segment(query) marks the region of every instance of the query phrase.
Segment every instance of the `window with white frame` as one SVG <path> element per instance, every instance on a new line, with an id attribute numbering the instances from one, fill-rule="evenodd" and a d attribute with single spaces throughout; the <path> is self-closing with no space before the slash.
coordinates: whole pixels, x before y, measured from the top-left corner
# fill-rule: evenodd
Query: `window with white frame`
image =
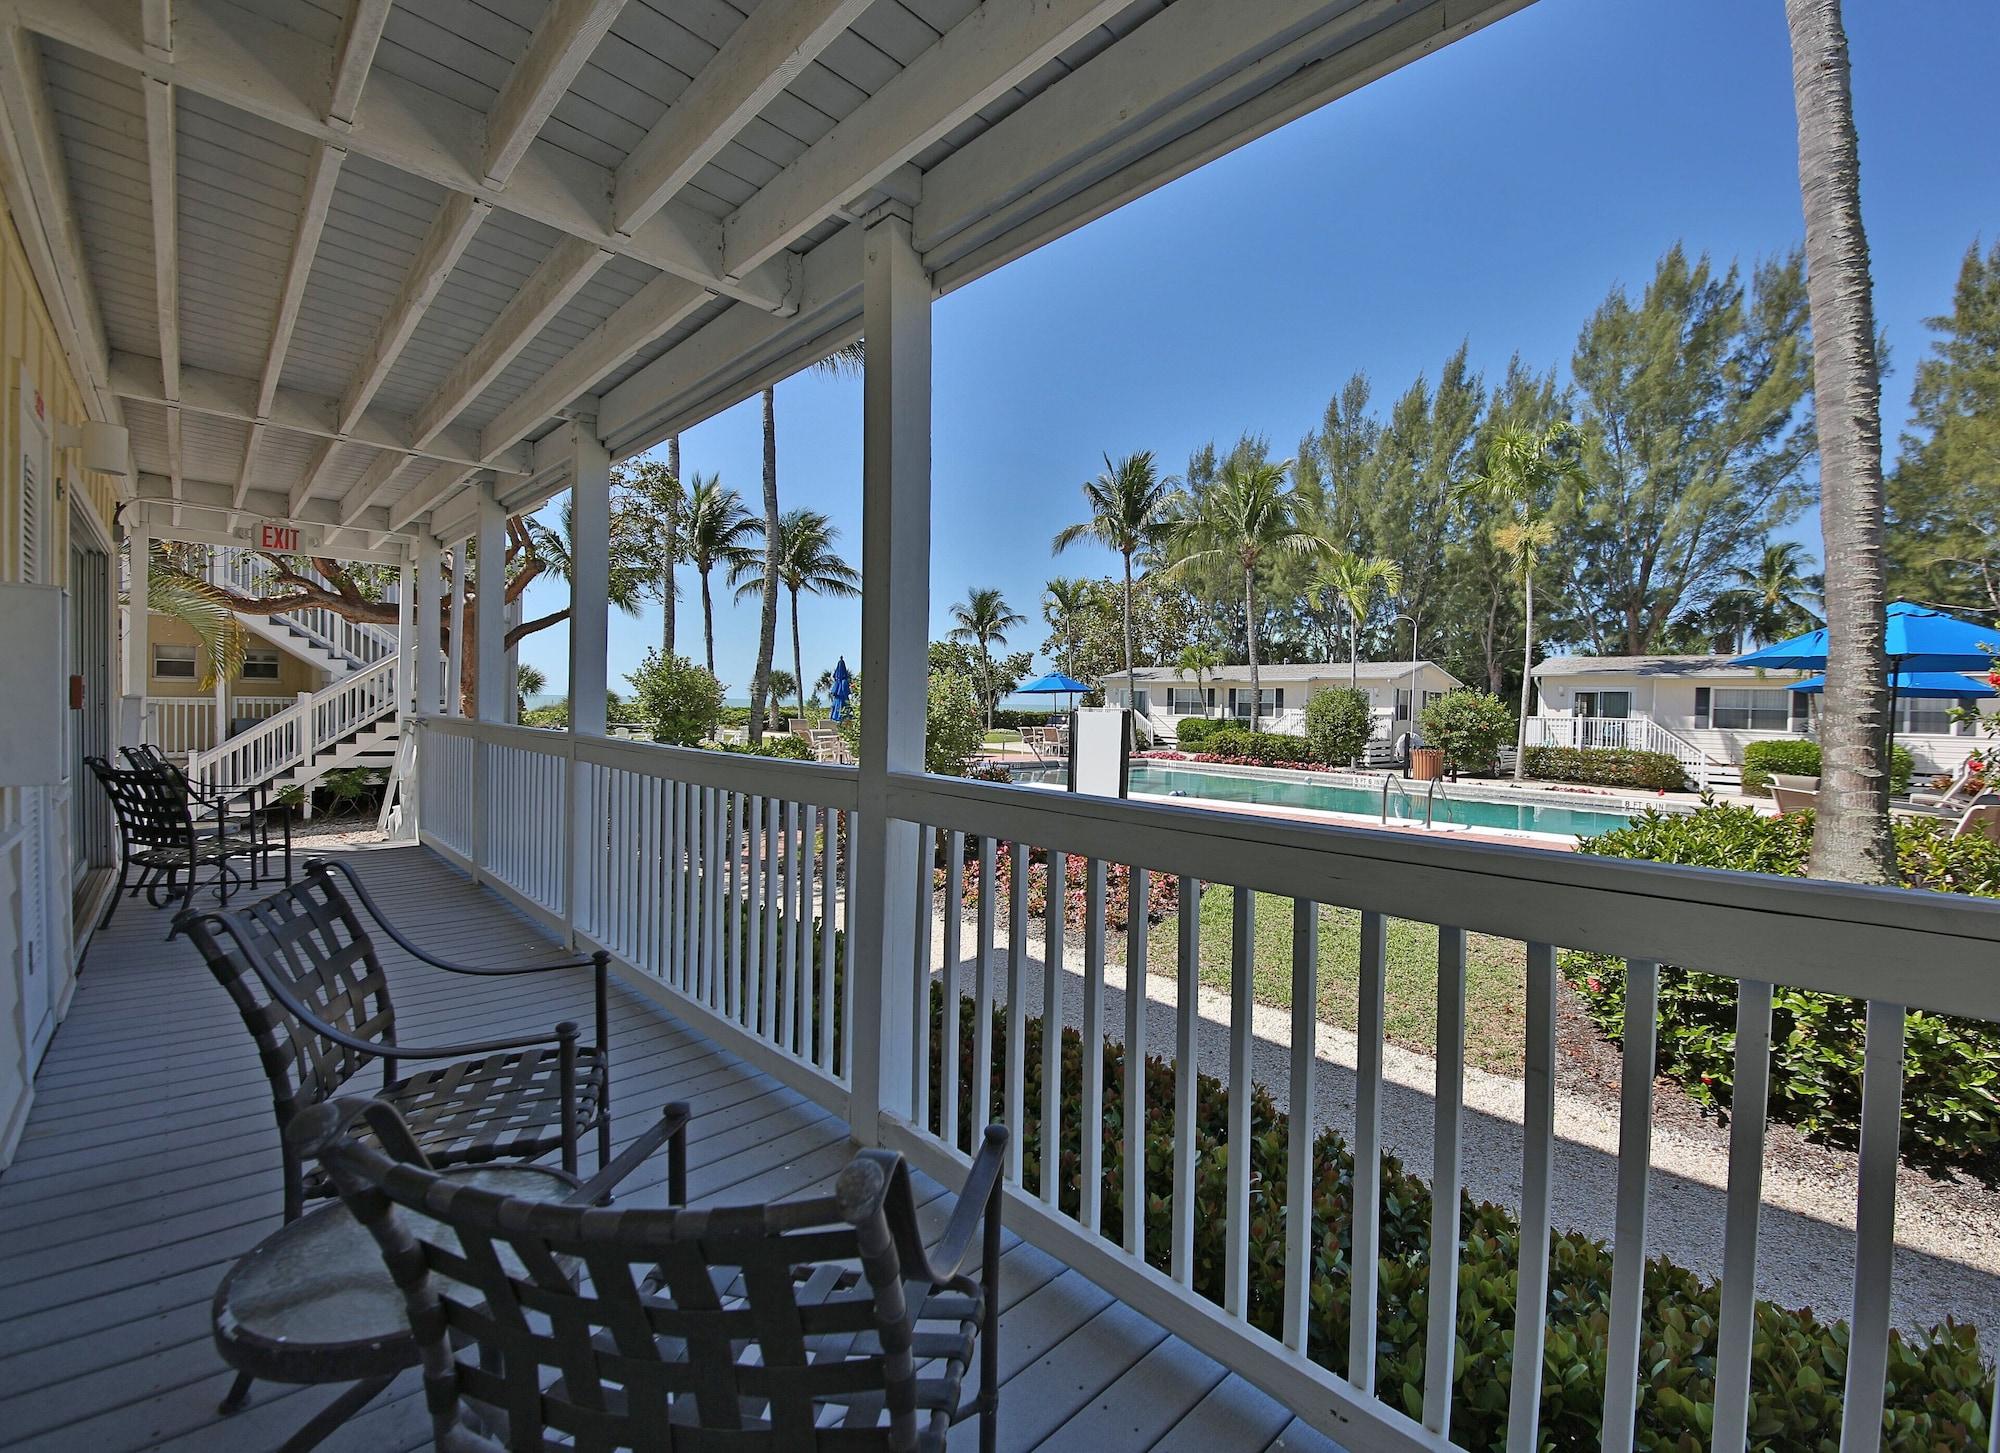
<path id="1" fill-rule="evenodd" d="M 1256 693 L 1255 704 L 1255 714 L 1258 718 L 1273 717 L 1282 709 L 1282 689 L 1264 688 Z M 1252 715 L 1252 694 L 1248 687 L 1232 691 L 1234 715 L 1240 719 L 1250 719 Z"/>
<path id="2" fill-rule="evenodd" d="M 1896 718 L 1896 731 L 1899 736 L 1912 735 L 1949 735 L 1951 731 L 1950 709 L 1954 703 L 1944 699 L 1900 698 L 1897 703 Z"/>
<path id="3" fill-rule="evenodd" d="M 1710 722 L 1714 728 L 1722 730 L 1785 731 L 1789 729 L 1791 714 L 1790 692 L 1782 689 L 1716 688 L 1713 693 Z"/>
<path id="4" fill-rule="evenodd" d="M 1200 688 L 1174 687 L 1170 689 L 1170 711 L 1173 716 L 1205 715 L 1207 708 L 1207 692 Z"/>
<path id="5" fill-rule="evenodd" d="M 198 676 L 196 647 L 189 645 L 157 644 L 152 647 L 152 676 L 162 680 L 197 680 Z"/>
<path id="6" fill-rule="evenodd" d="M 240 675 L 241 679 L 247 681 L 267 681 L 274 682 L 280 679 L 280 654 L 274 650 L 246 650 Z"/>

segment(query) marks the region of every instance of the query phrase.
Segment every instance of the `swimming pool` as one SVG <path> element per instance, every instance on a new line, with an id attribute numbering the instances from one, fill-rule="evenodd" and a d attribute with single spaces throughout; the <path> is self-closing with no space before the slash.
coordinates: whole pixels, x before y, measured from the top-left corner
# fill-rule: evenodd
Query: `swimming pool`
<path id="1" fill-rule="evenodd" d="M 1381 788 L 1206 770 L 1185 764 L 1133 761 L 1129 787 L 1134 795 L 1172 796 L 1343 813 L 1380 821 Z M 1629 825 L 1628 814 L 1525 801 L 1511 802 L 1457 795 L 1457 788 L 1449 784 L 1441 788 L 1433 808 L 1436 824 L 1563 836 L 1591 836 Z M 1422 821 L 1424 783 L 1400 782 L 1403 792 L 1390 792 L 1390 822 Z"/>

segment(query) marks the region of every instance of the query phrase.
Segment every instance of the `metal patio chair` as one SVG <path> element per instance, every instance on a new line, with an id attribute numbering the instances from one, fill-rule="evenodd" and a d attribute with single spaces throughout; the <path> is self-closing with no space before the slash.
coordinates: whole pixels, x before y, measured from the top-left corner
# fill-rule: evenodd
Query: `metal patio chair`
<path id="1" fill-rule="evenodd" d="M 212 869 L 211 887 L 224 897 L 242 876 L 230 866 L 230 858 L 253 856 L 254 844 L 248 839 L 225 832 L 222 820 L 200 821 L 167 775 L 143 767 L 117 768 L 104 758 L 92 756 L 84 760 L 111 802 L 120 837 L 120 878 L 97 926 L 107 927 L 121 899 L 145 890 L 150 904 L 157 908 L 178 897 L 183 912 L 191 906 L 203 868 Z"/>
<path id="2" fill-rule="evenodd" d="M 984 1453 L 995 1449 L 998 1395 L 997 1296 L 1004 1127 L 990 1126 L 938 1246 L 924 1248 L 907 1168 L 897 1154 L 864 1150 L 845 1168 L 830 1195 L 777 1203 L 712 1208 L 611 1210 L 534 1202 L 449 1182 L 413 1154 L 397 1158 L 392 1127 L 364 1140 L 345 1133 L 342 1108 L 326 1104 L 293 1123 L 294 1154 L 316 1156 L 382 1252 L 416 1334 L 436 1447 L 449 1453 L 495 1453 L 524 1448 L 669 1448 L 690 1453 L 943 1449 L 949 1428 L 977 1413 Z M 981 1358 L 979 1393 L 960 1401 L 975 1349 Z M 589 1271 L 585 1286 L 568 1272 L 578 1262 Z"/>
<path id="3" fill-rule="evenodd" d="M 272 856 L 282 853 L 282 882 L 292 881 L 291 814 L 273 802 L 272 784 L 205 784 L 193 780 L 154 744 L 119 749 L 133 769 L 162 773 L 181 795 L 199 826 L 215 827 L 225 836 L 234 837 L 252 844 L 250 885 L 258 886 Z"/>
<path id="4" fill-rule="evenodd" d="M 334 1193 L 321 1174 L 308 1171 L 283 1134 L 297 1115 L 345 1091 L 373 1059 L 383 1063 L 379 1097 L 398 1108 L 428 1159 L 440 1167 L 506 1159 L 532 1160 L 559 1149 L 564 1171 L 576 1172 L 581 1138 L 595 1128 L 600 1168 L 611 1160 L 607 987 L 608 954 L 499 968 L 453 963 L 417 947 L 388 921 L 348 864 L 312 859 L 298 882 L 237 910 L 180 913 L 173 928 L 190 936 L 232 999 L 256 1042 L 271 1090 L 283 1148 L 285 1220 L 301 1215 L 306 1199 Z M 591 967 L 594 971 L 595 1044 L 582 1044 L 577 1024 L 563 1020 L 552 1031 L 447 1045 L 411 1046 L 400 1043 L 387 976 L 356 904 L 405 953 L 435 968 L 482 978 Z M 398 1073 L 404 1060 L 451 1062 L 412 1074 Z"/>

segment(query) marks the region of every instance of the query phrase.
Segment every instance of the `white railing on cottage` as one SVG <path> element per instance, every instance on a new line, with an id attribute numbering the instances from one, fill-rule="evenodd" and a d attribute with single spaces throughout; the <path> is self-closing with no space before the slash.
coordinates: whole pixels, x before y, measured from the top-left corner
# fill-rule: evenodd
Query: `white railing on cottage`
<path id="1" fill-rule="evenodd" d="M 1876 1450 L 1882 1437 L 1906 1007 L 2000 1022 L 2000 902 L 1684 868 L 907 775 L 887 778 L 886 813 L 920 829 L 917 949 L 913 960 L 840 972 L 813 920 L 846 924 L 858 778 L 852 771 L 426 717 L 419 726 L 421 836 L 555 926 L 610 949 L 692 1021 L 837 1113 L 859 1102 L 915 1106 L 909 1117 L 885 1113 L 871 1135 L 947 1181 L 969 1163 L 961 1134 L 986 1117 L 1042 1127 L 1033 1188 L 1019 1137 L 1008 1163 L 1007 1224 L 1353 1448 L 1447 1453 L 1453 1405 L 1461 1155 L 1465 1133 L 1466 935 L 1483 933 L 1525 944 L 1527 1018 L 1522 1234 L 1506 1448 L 1538 1448 L 1552 1204 L 1556 955 L 1564 947 L 1624 958 L 1628 985 L 1602 1448 L 1630 1453 L 1638 1399 L 1659 964 L 1683 965 L 1738 981 L 1736 1095 L 1731 1126 L 1712 1448 L 1747 1446 L 1773 983 L 1868 1000 L 1854 1275 L 1841 1448 Z M 1273 895 L 1291 924 L 1289 1105 L 1313 1105 L 1321 907 L 1360 911 L 1357 1088 L 1353 1123 L 1337 1125 L 1355 1154 L 1346 1377 L 1319 1362 L 1336 1350 L 1307 1343 L 1316 1266 L 1309 1114 L 1293 1113 L 1284 1185 L 1251 1183 L 1254 969 L 1259 895 Z M 1148 876 L 1171 876 L 1180 890 L 1173 1042 L 1149 1045 L 1144 915 L 1127 937 L 1126 1104 L 1145 1096 L 1140 1057 L 1153 1052 L 1175 1065 L 1169 1246 L 1145 1244 L 1145 1160 L 1127 1140 L 1119 1224 L 1104 1223 L 1097 1194 L 1062 1198 L 1063 1053 L 1050 1033 L 1031 1105 L 1021 1020 L 1030 999 L 1056 1005 L 1080 977 L 1079 1185 L 1104 1187 L 1105 1061 L 1108 879 L 1113 866 L 1130 871 L 1128 902 L 1144 904 Z M 1427 1352 L 1414 1418 L 1401 1387 L 1376 1387 L 1387 925 L 1394 918 L 1438 926 L 1431 1245 L 1452 1248 L 1428 1267 Z M 1226 1192 L 1220 1216 L 1221 1301 L 1196 1293 L 1196 1042 L 1226 1034 Z M 1202 885 L 1223 885 L 1232 897 L 1227 1024 L 1198 1018 Z M 884 1032 L 879 1063 L 840 1064 L 855 1016 L 902 1000 L 895 987 L 915 991 L 907 1036 Z M 1034 857 L 1060 886 L 1072 858 L 1083 886 L 1080 943 L 1058 910 L 1031 924 L 1027 867 Z M 972 1044 L 947 1012 L 931 1046 L 931 989 L 973 999 Z M 1253 1207 L 1284 1244 L 1280 1290 L 1250 1244 Z M 1259 1299 L 1283 1294 L 1277 1336 L 1249 1321 L 1253 1274 Z M 997 1096 L 985 1095 L 996 1060 L 994 1009 L 1005 1003 Z M 959 1064 L 970 1048 L 970 1113 L 960 1115 Z M 884 995 L 880 1004 L 847 1000 L 856 980 Z M 960 907 L 969 872 L 980 890 L 970 911 Z M 1012 876 L 1002 904 L 996 875 L 1004 858 Z"/>
<path id="2" fill-rule="evenodd" d="M 310 767 L 318 757 L 358 731 L 397 711 L 399 657 L 392 655 L 312 693 L 301 693 L 293 703 L 210 750 L 190 753 L 186 769 L 190 776 L 207 783 L 245 785 L 264 782 L 293 767 Z"/>
<path id="3" fill-rule="evenodd" d="M 1618 718 L 1553 716 L 1530 716 L 1526 723 L 1525 746 L 1530 747 L 1595 748 L 1652 752 L 1670 756 L 1680 762 L 1697 788 L 1707 785 L 1712 763 L 1702 750 L 1645 716 Z"/>
<path id="4" fill-rule="evenodd" d="M 286 610 L 276 617 L 323 649 L 358 666 L 370 664 L 396 652 L 399 641 L 394 627 L 354 621 L 327 607 L 308 605 Z M 277 568 L 259 553 L 238 547 L 219 547 L 210 552 L 208 570 L 211 583 L 247 596 L 261 597 L 284 593 L 287 588 L 277 580 Z M 313 571 L 313 579 L 326 583 Z"/>
<path id="5" fill-rule="evenodd" d="M 213 696 L 193 697 L 147 696 L 144 701 L 144 741 L 172 757 L 212 749 L 221 734 L 216 731 L 216 708 Z M 238 696 L 228 699 L 227 719 L 262 721 L 296 704 L 295 696 Z"/>

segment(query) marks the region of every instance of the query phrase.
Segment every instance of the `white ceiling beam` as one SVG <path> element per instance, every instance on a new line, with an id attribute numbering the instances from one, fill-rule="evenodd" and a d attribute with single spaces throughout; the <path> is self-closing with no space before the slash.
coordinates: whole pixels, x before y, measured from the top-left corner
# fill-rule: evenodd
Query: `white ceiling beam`
<path id="1" fill-rule="evenodd" d="M 162 536 L 186 542 L 241 547 L 253 544 L 249 530 L 227 523 L 228 514 L 195 509 L 180 511 L 187 516 L 176 524 L 177 506 L 154 499 L 140 498 L 127 506 L 125 519 L 145 524 Z M 387 543 L 340 551 L 341 558 L 362 562 L 394 565 L 401 562 L 401 539 L 392 532 Z M 337 527 L 301 524 L 301 547 L 309 553 L 320 551 L 330 538 L 342 535 Z"/>
<path id="2" fill-rule="evenodd" d="M 86 264 L 55 123 L 42 77 L 38 43 L 33 35 L 13 25 L 0 25 L 0 110 L 8 123 L 0 129 L 0 155 L 4 155 L 14 216 L 66 350 L 107 417 L 116 401 L 108 386 L 110 352 L 92 277 Z"/>
<path id="3" fill-rule="evenodd" d="M 330 140 L 357 154 L 492 205 L 769 311 L 790 312 L 794 268 L 780 258 L 746 275 L 723 273 L 721 228 L 713 219 L 685 204 L 671 203 L 628 237 L 610 226 L 614 171 L 553 147 L 531 145 L 503 188 L 488 187 L 484 177 L 486 116 L 477 109 L 378 68 L 368 74 L 366 93 L 349 126 L 328 121 L 322 83 L 335 64 L 330 49 L 245 7 L 184 0 L 176 16 L 173 60 L 167 64 L 150 59 L 121 11 L 104 0 L 7 0 L 18 24 L 104 59 L 210 97 L 314 140 Z"/>
<path id="4" fill-rule="evenodd" d="M 325 142 L 315 146 L 309 163 L 286 274 L 260 380 L 253 421 L 238 482 L 239 496 L 247 491 L 272 406 L 345 153 Z"/>
<path id="5" fill-rule="evenodd" d="M 424 237 L 369 350 L 367 359 L 342 395 L 336 425 L 342 435 L 352 432 L 487 214 L 491 206 L 461 192 L 449 195 Z"/>
<path id="6" fill-rule="evenodd" d="M 161 61 L 171 61 L 173 46 L 172 0 L 140 0 L 141 37 L 148 56 Z"/>
<path id="7" fill-rule="evenodd" d="M 392 529 L 406 529 L 412 527 L 419 518 L 463 485 L 475 479 L 481 472 L 452 465 L 439 465 L 409 487 L 403 498 L 390 506 L 387 511 Z"/>
<path id="8" fill-rule="evenodd" d="M 761 0 L 618 168 L 615 177 L 612 220 L 618 232 L 630 234 L 669 201 L 868 7 L 871 0 Z"/>
<path id="9" fill-rule="evenodd" d="M 288 495 L 288 511 L 295 516 L 308 498 L 312 495 L 341 441 L 329 437 L 321 443 L 292 486 Z"/>
<path id="10" fill-rule="evenodd" d="M 175 104 L 171 85 L 151 78 L 142 78 L 156 309 L 163 391 L 169 406 L 168 433 L 171 476 L 178 482 L 183 474 L 183 454 L 178 406 L 182 389 L 179 338 L 177 149 L 175 135 Z"/>
<path id="11" fill-rule="evenodd" d="M 724 271 L 738 276 L 765 262 L 875 182 L 889 174 L 1128 5 L 1129 0 L 986 0 L 810 147 L 734 212 L 724 223 Z"/>
<path id="12" fill-rule="evenodd" d="M 287 493 L 281 489 L 253 488 L 240 508 L 234 501 L 234 482 L 186 478 L 176 493 L 171 481 L 156 473 L 142 472 L 137 477 L 136 497 L 163 501 L 186 509 L 218 512 L 224 516 L 241 515 L 342 529 L 337 501 L 326 499 L 308 500 L 297 514 L 289 511 Z M 392 530 L 386 510 L 374 509 L 353 524 L 355 528 L 370 530 Z"/>
<path id="13" fill-rule="evenodd" d="M 345 524 L 360 519 L 364 513 L 392 488 L 397 475 L 413 456 L 384 453 L 376 457 L 339 503 L 338 518 Z M 463 465 L 447 463 L 434 466 L 441 470 L 463 470 Z"/>
<path id="14" fill-rule="evenodd" d="M 324 115 L 328 123 L 342 130 L 351 129 L 375 53 L 388 18 L 392 0 L 350 0 L 337 46 Z"/>
<path id="15" fill-rule="evenodd" d="M 481 431 L 480 450 L 485 457 L 494 459 L 579 396 L 594 391 L 599 380 L 700 308 L 710 295 L 681 279 L 665 276 L 657 278 L 557 362 L 527 392 L 506 407 Z"/>
<path id="16" fill-rule="evenodd" d="M 372 408 L 351 435 L 341 435 L 335 426 L 339 403 L 331 398 L 280 387 L 265 420 L 271 427 L 383 449 L 476 465 L 487 462 L 475 430 L 458 424 L 443 429 L 422 447 L 413 443 L 413 424 L 407 417 Z M 180 406 L 185 410 L 250 424 L 259 422 L 254 408 L 260 381 L 184 365 Z M 155 404 L 166 404 L 157 358 L 119 352 L 112 355 L 108 371 L 108 390 L 118 397 Z M 519 460 L 503 456 L 493 461 L 496 468 L 517 468 Z"/>
<path id="17" fill-rule="evenodd" d="M 547 7 L 526 48 L 494 102 L 486 120 L 485 181 L 489 187 L 503 188 L 565 93 L 616 20 L 627 0 L 554 0 Z"/>
<path id="18" fill-rule="evenodd" d="M 468 351 L 418 413 L 412 427 L 415 446 L 424 447 L 467 406 L 474 401 L 549 324 L 609 259 L 611 255 L 579 239 L 567 238 L 559 243 L 517 291 L 490 327 Z"/>

